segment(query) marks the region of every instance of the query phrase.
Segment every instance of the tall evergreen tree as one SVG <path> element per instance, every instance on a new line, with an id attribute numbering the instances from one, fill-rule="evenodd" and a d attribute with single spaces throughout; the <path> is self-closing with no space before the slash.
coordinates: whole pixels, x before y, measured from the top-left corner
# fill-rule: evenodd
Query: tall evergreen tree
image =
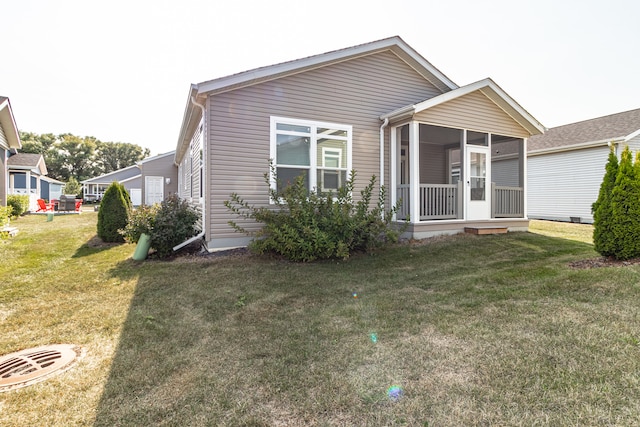
<path id="1" fill-rule="evenodd" d="M 615 240 L 615 258 L 623 260 L 640 256 L 640 161 L 636 155 L 635 165 L 628 146 L 622 153 L 615 185 L 613 189 L 611 202 L 612 210 L 612 227 Z"/>
<path id="2" fill-rule="evenodd" d="M 612 145 L 608 158 L 605 170 L 606 171 L 601 184 L 597 200 L 592 204 L 592 210 L 594 221 L 593 241 L 595 250 L 602 255 L 607 257 L 615 255 L 615 238 L 613 234 L 613 224 L 611 200 L 613 188 L 614 188 L 619 167 L 618 163 L 618 159 L 615 153 L 615 147 Z"/>
<path id="3" fill-rule="evenodd" d="M 124 239 L 118 230 L 123 229 L 127 226 L 130 202 L 122 191 L 127 192 L 121 184 L 114 182 L 106 190 L 100 205 L 97 224 L 97 234 L 104 242 L 124 242 Z"/>

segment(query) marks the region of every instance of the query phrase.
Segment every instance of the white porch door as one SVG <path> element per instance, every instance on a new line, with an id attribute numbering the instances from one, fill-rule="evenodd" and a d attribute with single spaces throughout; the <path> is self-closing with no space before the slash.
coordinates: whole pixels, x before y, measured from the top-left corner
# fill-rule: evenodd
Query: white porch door
<path id="1" fill-rule="evenodd" d="M 491 213 L 491 195 L 489 177 L 491 176 L 490 169 L 491 164 L 490 159 L 490 152 L 488 147 L 471 145 L 466 146 L 465 168 L 466 184 L 466 196 L 467 220 L 479 220 L 490 219 Z"/>
<path id="2" fill-rule="evenodd" d="M 152 205 L 156 203 L 160 203 L 164 200 L 163 185 L 164 177 L 148 176 L 145 179 L 145 205 Z"/>

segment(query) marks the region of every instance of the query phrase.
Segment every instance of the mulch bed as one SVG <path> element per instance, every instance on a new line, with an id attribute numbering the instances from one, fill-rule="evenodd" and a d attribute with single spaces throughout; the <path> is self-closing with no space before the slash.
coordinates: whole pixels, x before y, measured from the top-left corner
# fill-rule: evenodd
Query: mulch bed
<path id="1" fill-rule="evenodd" d="M 596 258 L 586 259 L 573 262 L 569 263 L 569 267 L 575 269 L 588 269 L 606 267 L 622 267 L 640 264 L 640 258 L 636 258 L 628 260 L 619 260 L 609 257 L 598 257 Z"/>

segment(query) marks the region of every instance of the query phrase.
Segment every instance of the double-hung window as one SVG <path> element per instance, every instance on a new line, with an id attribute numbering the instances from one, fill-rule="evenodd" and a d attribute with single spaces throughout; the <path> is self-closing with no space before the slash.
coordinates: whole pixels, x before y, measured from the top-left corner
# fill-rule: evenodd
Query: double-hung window
<path id="1" fill-rule="evenodd" d="M 276 169 L 277 181 L 280 185 L 279 191 L 291 184 L 299 176 L 304 174 L 306 187 L 310 190 L 335 191 L 345 184 L 351 165 L 352 126 L 348 125 L 275 117 L 271 117 L 271 155 Z M 277 185 L 274 179 L 272 186 Z"/>

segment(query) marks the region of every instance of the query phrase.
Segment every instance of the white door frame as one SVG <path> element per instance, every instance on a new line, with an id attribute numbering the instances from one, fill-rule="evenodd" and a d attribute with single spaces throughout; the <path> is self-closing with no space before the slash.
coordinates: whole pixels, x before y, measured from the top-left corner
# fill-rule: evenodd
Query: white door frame
<path id="1" fill-rule="evenodd" d="M 161 203 L 164 199 L 164 177 L 158 176 L 146 176 L 145 179 L 145 197 L 144 195 L 146 205 L 151 205 L 155 203 Z M 159 200 L 153 199 L 150 198 L 151 192 L 149 191 L 151 187 L 150 182 L 154 181 L 158 183 L 160 197 Z M 154 194 L 155 197 L 155 191 Z"/>
<path id="2" fill-rule="evenodd" d="M 465 145 L 465 163 L 464 167 L 465 171 L 465 182 L 466 186 L 465 197 L 465 209 L 466 213 L 465 218 L 468 220 L 487 220 L 491 218 L 491 154 L 489 146 Z M 472 200 L 472 179 L 484 177 L 484 200 Z M 473 154 L 477 154 L 484 155 L 485 162 L 484 169 L 480 171 L 472 171 L 471 158 Z"/>

